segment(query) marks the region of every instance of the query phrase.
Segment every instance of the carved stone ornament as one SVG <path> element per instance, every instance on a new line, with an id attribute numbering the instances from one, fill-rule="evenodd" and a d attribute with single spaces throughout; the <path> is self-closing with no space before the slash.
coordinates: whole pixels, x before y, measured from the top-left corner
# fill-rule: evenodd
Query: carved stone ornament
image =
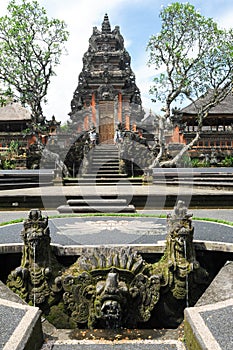
<path id="1" fill-rule="evenodd" d="M 88 328 L 106 328 L 135 327 L 138 322 L 143 322 L 148 321 L 155 304 L 159 300 L 160 280 L 159 276 L 152 275 L 148 275 L 147 266 L 141 256 L 132 252 L 130 248 L 126 249 L 108 248 L 95 248 L 94 250 L 84 251 L 82 256 L 62 276 L 62 284 L 64 291 L 63 297 L 65 306 L 68 311 L 70 316 L 77 326 L 83 324 L 88 326 Z"/>
<path id="2" fill-rule="evenodd" d="M 21 233 L 24 244 L 21 265 L 11 272 L 12 273 L 8 276 L 7 285 L 23 299 L 33 305 L 40 307 L 45 313 L 49 313 L 50 303 L 54 302 L 58 297 L 61 287 L 58 282 L 60 273 L 62 266 L 58 263 L 56 258 L 52 251 L 50 244 L 50 231 L 48 225 L 48 217 L 42 217 L 40 209 L 32 209 L 29 213 L 28 217 L 23 224 L 24 227 Z M 56 279 L 56 284 L 54 283 Z"/>
<path id="3" fill-rule="evenodd" d="M 164 255 L 158 262 L 148 263 L 136 252 L 129 247 L 99 247 L 84 249 L 81 255 L 72 266 L 66 269 L 59 265 L 51 250 L 48 219 L 43 217 L 38 209 L 31 210 L 27 219 L 21 234 L 24 241 L 23 255 L 20 267 L 16 268 L 9 276 L 7 282 L 8 286 L 25 300 L 39 306 L 48 316 L 49 321 L 54 323 L 57 327 L 100 328 L 106 328 L 115 329 L 124 327 L 133 328 L 148 324 L 152 327 L 176 327 L 182 321 L 183 311 L 187 303 L 194 304 L 199 296 L 202 286 L 208 282 L 208 272 L 197 263 L 193 242 L 192 214 L 189 214 L 183 201 L 178 201 L 172 213 L 168 215 L 167 222 L 168 230 Z M 59 318 L 68 320 L 66 325 L 62 324 Z"/>
<path id="4" fill-rule="evenodd" d="M 112 31 L 107 13 L 106 13 L 100 30 L 95 27 L 93 28 L 93 32 L 89 40 L 89 46 L 87 52 L 84 53 L 83 58 L 83 66 L 79 78 L 78 85 L 73 95 L 71 103 L 71 111 L 69 114 L 73 123 L 82 117 L 76 112 L 85 108 L 86 103 L 94 100 L 97 105 L 100 100 L 109 100 L 114 101 L 114 99 L 118 94 L 122 94 L 124 97 L 124 101 L 128 101 L 135 105 L 139 105 L 139 107 L 135 108 L 138 115 L 137 119 L 140 120 L 144 117 L 142 110 L 142 103 L 139 90 L 135 82 L 135 76 L 130 66 L 131 58 L 124 46 L 124 40 L 120 32 L 119 26 L 116 26 Z M 103 86 L 105 87 L 105 91 L 102 92 Z M 109 88 L 106 90 L 106 86 Z M 114 92 L 112 90 L 114 86 Z"/>

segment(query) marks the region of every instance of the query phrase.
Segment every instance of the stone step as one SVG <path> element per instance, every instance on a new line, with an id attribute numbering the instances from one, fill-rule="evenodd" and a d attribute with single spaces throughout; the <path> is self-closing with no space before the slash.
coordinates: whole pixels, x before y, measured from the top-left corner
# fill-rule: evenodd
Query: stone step
<path id="1" fill-rule="evenodd" d="M 102 157 L 104 156 L 100 156 L 98 157 L 93 157 L 91 158 L 94 163 L 94 161 L 99 162 L 101 160 L 105 162 L 105 163 L 118 162 L 119 162 L 119 158 L 117 157 L 108 157 L 110 156 L 106 157 L 108 156 Z"/>
<path id="2" fill-rule="evenodd" d="M 104 165 L 105 166 L 101 165 L 98 167 L 99 166 L 91 167 L 92 172 L 93 171 L 100 171 L 104 172 L 105 171 L 106 173 L 119 171 L 119 166 L 115 165 L 116 166 L 111 166 L 111 167 Z"/>
<path id="3" fill-rule="evenodd" d="M 91 164 L 92 164 L 92 166 L 98 167 L 103 166 L 107 167 L 116 166 L 114 167 L 118 166 L 119 168 L 119 161 L 117 160 L 106 161 L 102 161 L 104 160 L 102 159 L 98 160 L 93 160 Z"/>
<path id="4" fill-rule="evenodd" d="M 114 169 L 119 168 L 119 162 L 109 162 L 111 163 L 105 162 L 102 160 L 102 161 L 95 162 L 97 161 L 95 161 L 90 164 L 90 169 L 97 169 L 95 168 L 100 169 L 100 168 L 107 169 Z"/>
<path id="5" fill-rule="evenodd" d="M 106 174 L 106 175 L 111 174 L 115 176 L 118 176 L 119 172 L 119 169 L 105 170 L 107 169 L 98 168 L 94 168 L 96 169 L 90 169 L 90 171 L 85 175 L 89 175 L 92 176 L 96 174 L 97 176 L 97 174 L 103 176 Z"/>
<path id="6" fill-rule="evenodd" d="M 128 184 L 137 185 L 142 185 L 142 180 L 138 178 L 110 178 L 106 179 L 98 178 L 78 178 L 74 179 L 67 179 L 63 180 L 64 185 L 67 186 L 74 186 L 81 185 L 85 186 L 92 185 L 108 186 L 117 185 L 130 185 Z"/>
<path id="7" fill-rule="evenodd" d="M 216 188 L 219 187 L 227 188 L 231 188 L 233 187 L 233 183 L 231 182 L 226 182 L 216 181 L 212 182 L 204 181 L 198 181 L 190 179 L 190 181 L 180 181 L 178 178 L 177 181 L 171 181 L 167 180 L 161 181 L 153 181 L 153 184 L 159 184 L 163 185 L 163 184 L 175 186 L 174 185 L 197 186 L 201 186 L 212 187 Z"/>
<path id="8" fill-rule="evenodd" d="M 78 205 L 85 206 L 92 205 L 96 206 L 119 205 L 127 205 L 127 200 L 125 199 L 120 199 L 116 198 L 116 199 L 93 198 L 90 198 L 86 199 L 73 199 L 67 200 L 67 204 L 70 206 L 80 206 Z"/>
<path id="9" fill-rule="evenodd" d="M 113 169 L 111 170 L 107 169 L 109 170 L 98 168 L 100 169 L 96 169 L 89 171 L 89 173 L 88 174 L 92 176 L 93 175 L 97 174 L 102 176 L 109 175 L 118 176 L 119 172 L 119 169 Z"/>
<path id="10" fill-rule="evenodd" d="M 231 183 L 233 179 L 231 176 L 231 178 L 219 177 L 208 178 L 202 177 L 198 177 L 190 175 L 191 176 L 182 177 L 184 176 L 170 177 L 153 177 L 154 181 L 158 181 L 162 182 L 168 181 L 172 182 L 181 181 L 192 181 L 196 182 L 197 181 L 201 182 L 202 181 L 214 183 L 215 182 L 222 182 Z"/>
<path id="11" fill-rule="evenodd" d="M 112 206 L 107 205 L 89 206 L 83 205 L 85 206 L 76 206 L 62 205 L 57 208 L 57 209 L 59 213 L 94 213 L 98 212 L 111 213 L 119 213 L 117 212 L 126 213 L 134 213 L 136 208 L 132 205 L 125 206 L 121 205 L 110 205 Z"/>
<path id="12" fill-rule="evenodd" d="M 127 176 L 126 174 L 112 173 L 113 172 L 108 173 L 104 173 L 104 172 L 102 173 L 92 173 L 84 174 L 83 177 L 85 179 L 103 179 L 110 178 L 114 180 L 118 180 L 122 178 L 126 178 Z"/>
<path id="13" fill-rule="evenodd" d="M 94 171 L 100 171 L 104 172 L 105 171 L 106 173 L 119 171 L 119 166 L 109 167 L 100 165 L 99 167 L 97 166 L 93 168 L 92 166 L 91 170 Z"/>
<path id="14" fill-rule="evenodd" d="M 106 148 L 95 148 L 93 151 L 93 153 L 102 153 L 109 152 L 113 153 L 118 154 L 118 149 Z"/>
<path id="15" fill-rule="evenodd" d="M 111 157 L 110 155 L 93 155 L 92 157 L 92 161 L 97 161 L 101 160 L 106 162 L 111 161 L 109 162 L 114 161 L 115 161 L 119 162 L 119 158 L 114 156 Z"/>
<path id="16" fill-rule="evenodd" d="M 113 144 L 100 144 L 96 146 L 95 149 L 117 149 L 117 146 Z"/>

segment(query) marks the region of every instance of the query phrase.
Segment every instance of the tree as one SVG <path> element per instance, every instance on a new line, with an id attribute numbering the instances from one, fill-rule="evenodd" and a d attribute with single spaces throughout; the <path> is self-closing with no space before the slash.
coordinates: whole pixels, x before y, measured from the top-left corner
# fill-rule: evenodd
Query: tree
<path id="1" fill-rule="evenodd" d="M 55 75 L 54 67 L 59 64 L 62 53 L 64 53 L 64 44 L 68 38 L 68 34 L 65 23 L 58 19 L 48 19 L 45 9 L 39 6 L 37 1 L 20 0 L 18 5 L 16 0 L 11 0 L 7 8 L 8 14 L 0 18 L 0 80 L 5 87 L 5 91 L 24 105 L 29 106 L 31 110 L 34 123 L 39 123 L 43 119 L 42 102 L 46 102 L 47 91 L 51 77 Z"/>
<path id="2" fill-rule="evenodd" d="M 160 146 L 160 151 L 153 165 L 174 166 L 183 155 L 187 151 L 192 148 L 195 143 L 199 139 L 203 121 L 208 115 L 211 108 L 222 101 L 232 91 L 233 65 L 233 30 L 228 30 L 219 29 L 217 24 L 210 18 L 206 18 L 196 11 L 193 5 L 189 4 L 174 3 L 161 10 L 160 15 L 162 24 L 160 32 L 150 38 L 147 48 L 149 52 L 149 65 L 163 71 L 155 77 L 150 92 L 154 96 L 153 101 L 158 100 L 164 104 L 163 110 L 164 114 L 161 118 L 159 138 Z M 163 137 L 164 121 L 171 119 L 173 104 L 179 100 L 188 99 L 194 103 L 201 96 L 208 93 L 209 97 L 202 105 L 196 106 L 198 126 L 195 138 L 188 144 L 184 146 L 174 159 L 161 163 L 161 159 L 164 154 L 165 149 L 163 141 Z"/>

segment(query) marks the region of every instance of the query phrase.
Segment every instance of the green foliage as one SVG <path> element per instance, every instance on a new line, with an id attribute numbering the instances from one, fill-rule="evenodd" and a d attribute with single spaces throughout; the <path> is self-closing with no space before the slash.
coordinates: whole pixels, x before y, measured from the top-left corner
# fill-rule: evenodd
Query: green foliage
<path id="1" fill-rule="evenodd" d="M 15 162 L 11 160 L 7 159 L 3 159 L 2 161 L 1 159 L 1 165 L 2 169 L 6 170 L 10 170 L 15 169 Z"/>
<path id="2" fill-rule="evenodd" d="M 60 129 L 62 130 L 60 131 L 67 132 L 69 131 L 69 127 L 68 123 L 64 123 L 66 124 L 61 125 Z"/>
<path id="3" fill-rule="evenodd" d="M 195 104 L 196 109 L 197 127 L 196 134 L 192 140 L 181 149 L 179 153 L 171 160 L 161 162 L 164 150 L 162 144 L 164 129 L 164 124 L 160 123 L 159 133 L 160 151 L 156 159 L 156 164 L 160 161 L 162 165 L 167 167 L 177 165 L 183 154 L 190 149 L 197 142 L 203 124 L 203 120 L 208 116 L 210 109 L 225 99 L 232 89 L 233 71 L 233 29 L 227 30 L 219 29 L 217 24 L 210 18 L 203 17 L 190 3 L 183 3 L 175 2 L 160 11 L 161 25 L 161 31 L 150 38 L 147 48 L 149 52 L 149 65 L 154 67 L 156 71 L 154 80 L 150 92 L 153 96 L 152 100 L 162 102 L 163 106 L 162 110 L 164 113 L 163 119 L 168 119 L 171 117 L 174 104 L 185 99 L 194 102 L 203 95 L 208 95 L 202 101 L 202 103 Z"/>
<path id="4" fill-rule="evenodd" d="M 200 166 L 200 160 L 198 158 L 194 158 L 191 160 L 192 166 L 192 167 L 196 168 Z"/>
<path id="5" fill-rule="evenodd" d="M 233 165 L 233 156 L 227 156 L 221 161 L 221 165 L 225 167 L 232 167 Z"/>
<path id="6" fill-rule="evenodd" d="M 153 85 L 150 91 L 154 99 L 160 101 L 165 104 L 166 117 L 169 117 L 171 112 L 171 104 L 178 99 L 188 98 L 192 101 L 208 91 L 213 89 L 213 95 L 206 105 L 201 108 L 197 106 L 197 111 L 199 126 L 201 126 L 203 118 L 205 118 L 210 108 L 220 102 L 231 90 L 231 86 L 233 75 L 233 31 L 219 29 L 213 19 L 204 17 L 189 3 L 181 3 L 175 2 L 160 11 L 160 16 L 162 23 L 161 31 L 150 38 L 147 48 L 150 54 L 149 65 L 153 65 L 156 70 L 163 69 L 162 73 L 155 76 Z"/>
<path id="7" fill-rule="evenodd" d="M 12 102 L 12 92 L 10 88 L 8 88 L 4 90 L 0 89 L 0 107 L 2 107 L 6 105 L 11 102 Z"/>
<path id="8" fill-rule="evenodd" d="M 189 155 L 188 154 L 184 154 L 181 158 L 177 164 L 178 167 L 183 167 L 185 168 L 192 167 L 192 163 Z"/>
<path id="9" fill-rule="evenodd" d="M 18 154 L 19 146 L 19 142 L 13 140 L 10 142 L 9 151 L 12 155 L 13 154 L 17 155 Z"/>
<path id="10" fill-rule="evenodd" d="M 197 158 L 193 158 L 191 161 L 192 168 L 193 167 L 195 168 L 200 167 L 210 167 L 210 162 L 203 160 L 201 160 Z"/>
<path id="11" fill-rule="evenodd" d="M 9 94 L 19 99 L 22 104 L 29 106 L 36 121 L 42 114 L 42 110 L 41 103 L 46 101 L 47 90 L 52 76 L 55 75 L 54 67 L 59 64 L 61 55 L 64 51 L 64 44 L 68 38 L 68 33 L 64 22 L 57 19 L 49 19 L 44 8 L 40 7 L 37 1 L 17 0 L 10 0 L 8 7 L 8 14 L 0 18 L 0 78 Z"/>

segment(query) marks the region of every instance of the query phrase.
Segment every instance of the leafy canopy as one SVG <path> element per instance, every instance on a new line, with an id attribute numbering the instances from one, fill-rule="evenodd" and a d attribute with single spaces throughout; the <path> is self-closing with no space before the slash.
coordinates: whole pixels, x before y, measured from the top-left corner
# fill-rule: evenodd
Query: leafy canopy
<path id="1" fill-rule="evenodd" d="M 68 39 L 68 34 L 65 23 L 58 19 L 49 19 L 44 8 L 39 6 L 38 1 L 16 0 L 11 0 L 7 8 L 8 14 L 0 18 L 0 80 L 6 93 L 19 100 L 24 105 L 29 105 L 36 122 L 42 115 L 42 110 L 41 103 L 46 101 L 47 90 L 50 82 L 50 78 L 55 75 L 54 67 L 60 63 L 60 57 L 65 51 L 64 44 Z"/>
<path id="2" fill-rule="evenodd" d="M 191 4 L 174 3 L 161 10 L 160 15 L 162 24 L 160 33 L 152 36 L 149 41 L 147 48 L 149 52 L 149 65 L 152 65 L 157 71 L 159 69 L 162 73 L 155 76 L 153 85 L 150 92 L 154 96 L 154 100 L 159 100 L 164 104 L 166 117 L 169 117 L 171 112 L 171 104 L 178 99 L 189 98 L 192 102 L 201 95 L 205 93 L 210 89 L 214 91 L 210 104 L 201 110 L 202 114 L 207 113 L 212 106 L 219 102 L 230 92 L 231 88 L 233 68 L 233 34 L 232 30 L 228 30 L 219 29 L 213 19 L 204 17 Z"/>

